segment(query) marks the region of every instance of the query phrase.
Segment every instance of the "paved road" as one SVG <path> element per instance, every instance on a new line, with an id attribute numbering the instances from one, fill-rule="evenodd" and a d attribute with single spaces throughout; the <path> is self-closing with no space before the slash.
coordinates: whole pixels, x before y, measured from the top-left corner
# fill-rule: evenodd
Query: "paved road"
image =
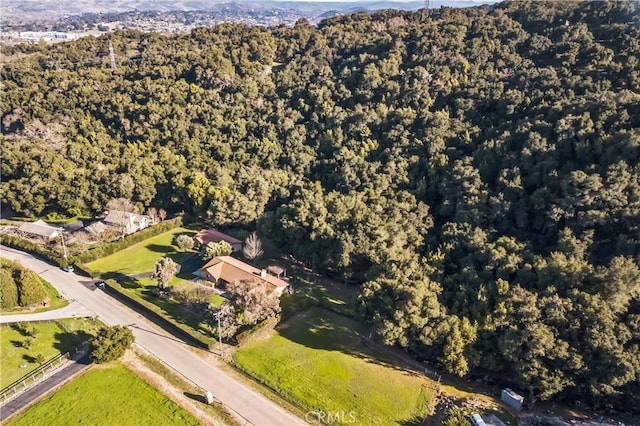
<path id="1" fill-rule="evenodd" d="M 0 421 L 4 421 L 16 413 L 22 410 L 29 405 L 35 400 L 48 393 L 60 385 L 65 383 L 88 368 L 90 364 L 88 357 L 84 357 L 79 360 L 68 365 L 58 371 L 46 379 L 17 396 L 2 406 L 0 413 Z"/>
<path id="2" fill-rule="evenodd" d="M 93 286 L 93 280 L 86 279 L 73 273 L 67 273 L 28 254 L 10 248 L 0 247 L 2 257 L 21 262 L 25 266 L 37 272 L 68 298 L 76 301 L 95 314 L 108 325 L 128 325 L 132 330 L 138 344 L 201 388 L 208 390 L 222 403 L 252 424 L 261 426 L 282 425 L 301 425 L 305 423 L 281 407 L 229 376 L 217 367 L 196 354 L 197 350 L 176 337 L 159 328 L 142 316 Z"/>
<path id="3" fill-rule="evenodd" d="M 44 312 L 36 313 L 13 314 L 7 315 L 0 315 L 0 323 L 8 323 L 24 321 L 32 321 L 51 320 L 64 318 L 85 317 L 94 316 L 95 314 L 87 309 L 81 304 L 76 301 L 74 301 L 62 308 Z"/>

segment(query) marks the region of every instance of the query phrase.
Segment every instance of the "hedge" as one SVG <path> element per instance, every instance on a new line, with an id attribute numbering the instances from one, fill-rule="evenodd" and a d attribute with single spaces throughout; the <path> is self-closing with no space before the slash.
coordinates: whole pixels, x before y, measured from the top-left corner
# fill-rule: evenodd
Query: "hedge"
<path id="1" fill-rule="evenodd" d="M 5 234 L 0 234 L 0 244 L 37 255 L 43 257 L 47 260 L 60 266 L 65 266 L 69 263 L 67 260 L 43 246 L 35 244 L 27 240 Z"/>
<path id="2" fill-rule="evenodd" d="M 267 318 L 256 324 L 250 328 L 241 332 L 235 336 L 235 340 L 238 346 L 242 346 L 252 341 L 256 337 L 260 335 L 258 334 L 266 329 L 270 330 L 275 328 L 278 324 L 280 320 L 279 316 Z"/>
<path id="3" fill-rule="evenodd" d="M 157 224 L 113 242 L 100 245 L 91 249 L 72 258 L 75 264 L 79 264 L 88 263 L 107 256 L 127 248 L 143 241 L 149 238 L 173 229 L 182 225 L 182 217 L 177 217 Z M 85 266 L 80 267 L 85 270 Z"/>
<path id="4" fill-rule="evenodd" d="M 98 246 L 78 255 L 73 256 L 66 260 L 61 256 L 42 245 L 35 244 L 27 240 L 17 237 L 5 234 L 0 234 L 0 244 L 40 256 L 53 263 L 63 267 L 70 263 L 76 264 L 80 265 L 80 269 L 84 271 L 92 277 L 95 273 L 81 263 L 88 263 L 103 257 L 107 256 L 141 242 L 149 238 L 173 229 L 182 225 L 182 218 L 178 217 L 160 223 L 116 241 Z"/>
<path id="5" fill-rule="evenodd" d="M 186 325 L 177 322 L 172 319 L 158 306 L 141 298 L 136 295 L 131 293 L 124 288 L 116 280 L 110 279 L 105 281 L 105 289 L 113 296 L 120 301 L 138 312 L 162 327 L 169 330 L 175 334 L 184 338 L 202 348 L 210 349 L 216 344 L 216 340 L 212 337 L 205 336 Z"/>

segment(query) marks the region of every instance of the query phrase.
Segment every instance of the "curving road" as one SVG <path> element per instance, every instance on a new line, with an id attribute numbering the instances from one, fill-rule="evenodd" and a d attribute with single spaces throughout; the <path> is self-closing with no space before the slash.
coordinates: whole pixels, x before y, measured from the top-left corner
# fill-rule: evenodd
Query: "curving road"
<path id="1" fill-rule="evenodd" d="M 63 318 L 86 317 L 94 316 L 95 314 L 84 307 L 83 305 L 76 301 L 73 301 L 65 307 L 49 311 L 37 313 L 10 314 L 6 315 L 0 315 L 0 324 L 24 321 L 38 321 L 59 319 Z"/>
<path id="2" fill-rule="evenodd" d="M 301 420 L 281 407 L 229 376 L 217 367 L 196 354 L 197 350 L 152 323 L 142 316 L 93 286 L 93 280 L 89 280 L 72 273 L 67 273 L 26 253 L 6 247 L 0 247 L 0 256 L 16 261 L 35 271 L 52 285 L 67 298 L 73 300 L 84 307 L 89 313 L 97 315 L 102 321 L 109 325 L 126 325 L 131 328 L 136 339 L 136 343 L 194 383 L 211 392 L 216 399 L 251 424 L 262 426 L 281 425 L 285 426 L 306 424 Z"/>

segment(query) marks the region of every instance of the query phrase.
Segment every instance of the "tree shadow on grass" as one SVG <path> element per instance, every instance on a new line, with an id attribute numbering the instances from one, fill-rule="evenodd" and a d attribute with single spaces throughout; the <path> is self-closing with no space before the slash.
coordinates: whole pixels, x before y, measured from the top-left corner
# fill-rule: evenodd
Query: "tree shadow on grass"
<path id="1" fill-rule="evenodd" d="M 195 394 L 187 392 L 182 393 L 187 397 L 198 402 L 205 404 L 207 403 L 206 398 L 204 395 Z"/>
<path id="2" fill-rule="evenodd" d="M 17 331 L 21 336 L 26 337 L 30 336 L 29 331 L 26 326 L 25 323 L 13 323 L 9 325 L 13 330 Z"/>
<path id="3" fill-rule="evenodd" d="M 22 341 L 14 340 L 10 340 L 10 342 L 14 347 L 18 348 L 22 348 L 24 345 Z"/>
<path id="4" fill-rule="evenodd" d="M 170 245 L 148 244 L 150 245 L 145 246 L 147 250 L 159 253 L 172 253 L 176 251 L 175 247 L 174 247 Z"/>
<path id="5" fill-rule="evenodd" d="M 341 352 L 361 359 L 366 362 L 394 369 L 406 375 L 420 375 L 419 371 L 403 362 L 396 356 L 388 351 L 381 349 L 382 345 L 376 343 L 366 336 L 364 327 L 353 319 L 337 312 L 330 311 L 319 307 L 315 307 L 306 311 L 303 315 L 292 318 L 287 322 L 294 322 L 280 327 L 279 332 L 282 337 L 310 348 L 324 350 Z"/>
<path id="6" fill-rule="evenodd" d="M 134 288 L 138 288 L 142 287 L 138 280 L 127 275 L 117 272 L 110 272 L 103 275 L 103 278 L 115 280 L 117 282 L 124 288 L 132 289 Z"/>
<path id="7" fill-rule="evenodd" d="M 30 363 L 38 363 L 37 359 L 34 357 L 30 355 L 26 354 L 25 353 L 22 357 L 22 359 Z"/>
<path id="8" fill-rule="evenodd" d="M 200 258 L 200 257 L 197 253 L 193 253 L 192 255 L 182 261 L 181 266 L 180 273 L 183 274 L 191 273 L 203 266 L 206 262 Z"/>
<path id="9" fill-rule="evenodd" d="M 74 332 L 63 332 L 55 333 L 54 337 L 56 341 L 53 346 L 61 353 L 65 353 L 73 350 L 84 342 L 90 341 L 94 337 L 88 333 L 83 330 L 79 330 Z"/>

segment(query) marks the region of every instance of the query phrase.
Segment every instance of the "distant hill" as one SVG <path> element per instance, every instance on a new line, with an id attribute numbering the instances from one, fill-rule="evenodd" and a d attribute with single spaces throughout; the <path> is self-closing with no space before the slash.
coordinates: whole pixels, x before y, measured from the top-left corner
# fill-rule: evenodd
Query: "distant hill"
<path id="1" fill-rule="evenodd" d="M 332 11 L 336 13 L 349 13 L 355 8 L 372 11 L 383 9 L 414 10 L 425 7 L 425 1 L 348 1 L 344 2 L 304 1 L 251 0 L 239 2 L 200 0 L 152 0 L 61 0 L 44 2 L 39 0 L 4 0 L 2 8 L 3 19 L 43 20 L 87 13 L 117 13 L 135 11 L 159 11 L 163 12 L 178 11 L 214 11 L 224 7 L 229 7 L 258 10 L 279 9 L 284 9 L 298 12 L 305 16 L 314 17 Z M 435 0 L 431 3 L 433 8 L 438 8 L 443 5 L 451 7 L 467 7 L 483 4 L 496 3 L 495 0 L 478 1 L 468 0 L 441 1 Z"/>

